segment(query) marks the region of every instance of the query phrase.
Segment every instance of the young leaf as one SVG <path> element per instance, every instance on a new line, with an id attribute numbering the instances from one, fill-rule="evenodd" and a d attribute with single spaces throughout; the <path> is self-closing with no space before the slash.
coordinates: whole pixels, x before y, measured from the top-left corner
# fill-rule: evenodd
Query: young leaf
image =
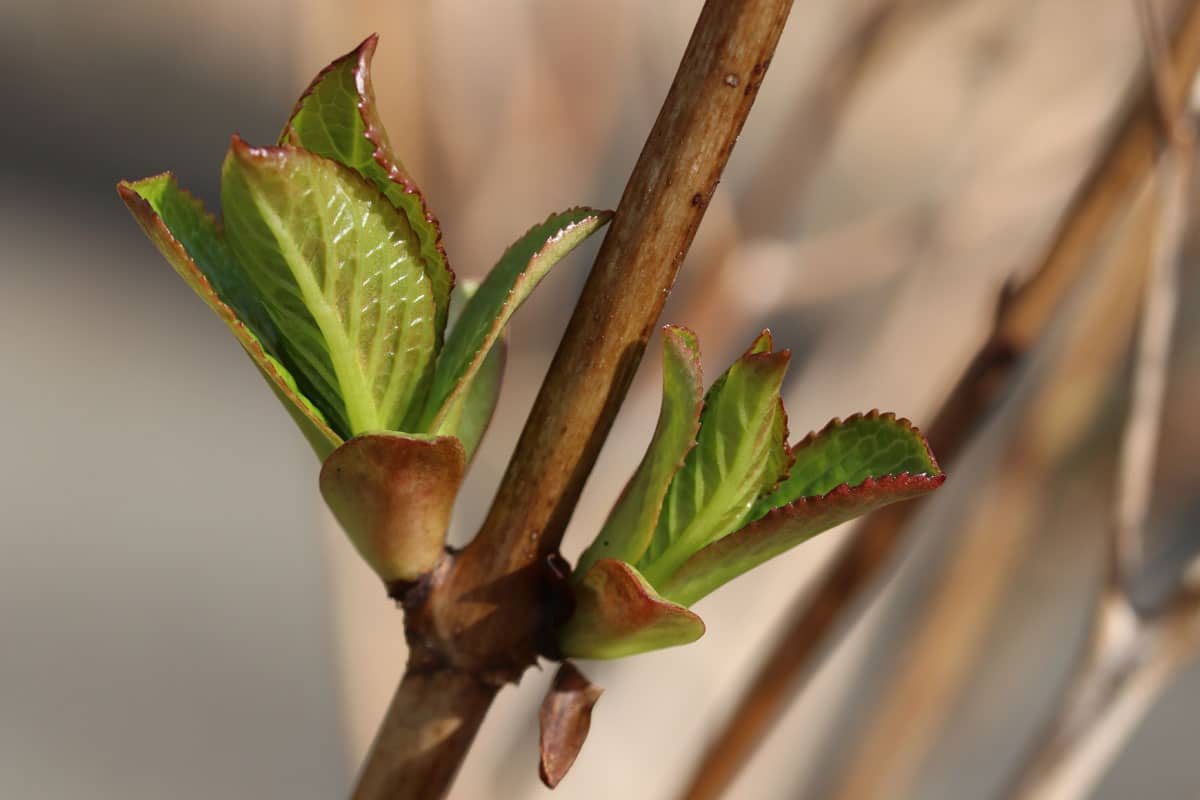
<path id="1" fill-rule="evenodd" d="M 701 637 L 705 630 L 703 621 L 688 609 L 662 599 L 640 573 L 629 564 L 611 558 L 596 561 L 574 586 L 575 612 L 560 631 L 559 646 L 566 657 L 611 659 L 689 643 Z"/>
<path id="2" fill-rule="evenodd" d="M 922 495 L 936 488 L 945 480 L 943 475 L 912 475 L 905 473 L 869 479 L 852 488 L 844 484 L 822 496 L 801 498 L 790 504 L 774 509 L 760 519 L 696 552 L 658 586 L 662 596 L 669 601 L 687 607 L 717 588 L 754 567 L 823 531 L 888 504 Z"/>
<path id="3" fill-rule="evenodd" d="M 212 217 L 204 211 L 199 201 L 178 186 L 173 175 L 166 173 L 134 182 L 120 182 L 117 190 L 142 229 L 177 272 L 230 329 L 322 460 L 342 443 L 342 437 L 333 431 L 322 413 L 298 390 L 293 375 L 277 358 L 276 332 L 233 258 Z"/>
<path id="4" fill-rule="evenodd" d="M 386 583 L 413 581 L 432 569 L 442 555 L 453 504 L 465 471 L 465 456 L 461 444 L 454 437 L 425 437 L 386 433 L 362 435 L 349 440 L 325 460 L 320 475 L 320 490 L 331 510 L 365 560 Z"/>
<path id="5" fill-rule="evenodd" d="M 279 141 L 281 145 L 290 144 L 339 162 L 371 181 L 406 218 L 419 241 L 419 255 L 432 290 L 435 307 L 436 350 L 441 348 L 454 276 L 448 265 L 439 224 L 426 205 L 423 195 L 392 150 L 377 110 L 370 69 L 378 38 L 373 34 L 351 52 L 335 61 L 319 73 L 297 102 Z"/>
<path id="6" fill-rule="evenodd" d="M 369 430 L 398 430 L 408 410 L 425 385 L 433 356 L 435 311 L 428 280 L 418 259 L 415 237 L 406 220 L 357 174 L 333 161 L 293 148 L 252 148 L 235 136 L 222 172 L 222 199 L 227 235 L 235 255 L 246 270 L 281 336 L 280 348 L 300 373 L 306 393 L 346 437 Z"/>
<path id="7" fill-rule="evenodd" d="M 823 495 L 841 484 L 856 486 L 871 477 L 904 474 L 936 476 L 942 474 L 925 439 L 907 419 L 898 419 L 891 413 L 882 414 L 876 410 L 865 414 L 857 414 L 843 421 L 834 419 L 821 431 L 809 434 L 791 449 L 795 460 L 788 478 L 774 491 L 759 501 L 749 519 L 757 519 L 772 509 L 785 505 L 799 498 Z"/>
<path id="8" fill-rule="evenodd" d="M 695 335 L 688 329 L 669 325 L 663 327 L 663 396 L 657 425 L 645 455 L 592 545 L 582 554 L 575 570 L 575 576 L 582 576 L 596 562 L 605 557 L 636 564 L 650 543 L 668 487 L 696 442 L 703 402 L 703 386 L 698 344 Z"/>
<path id="9" fill-rule="evenodd" d="M 786 458 L 778 453 L 787 446 L 779 437 L 785 430 L 778 415 L 780 389 L 790 356 L 786 351 L 769 353 L 770 339 L 765 334 L 715 382 L 706 395 L 697 444 L 670 485 L 650 546 L 637 565 L 651 584 L 657 586 L 692 553 L 737 528 L 743 522 L 757 498 L 780 480 L 779 469 L 786 464 Z"/>
<path id="10" fill-rule="evenodd" d="M 467 304 L 461 317 L 451 332 L 438 359 L 424 413 L 415 428 L 433 433 L 451 433 L 450 424 L 459 412 L 457 406 L 464 402 L 468 387 L 511 316 L 553 266 L 611 218 L 611 213 L 587 208 L 578 208 L 554 215 L 528 232 L 507 250 Z"/>
<path id="11" fill-rule="evenodd" d="M 498 399 L 507 357 L 507 345 L 506 338 L 503 334 L 489 353 L 467 389 L 464 402 L 459 405 L 457 414 L 447 420 L 443 427 L 442 435 L 453 435 L 463 443 L 469 465 L 489 425 Z M 449 324 L 453 327 L 461 316 L 464 307 L 479 288 L 478 281 L 464 280 L 457 284 L 451 298 Z"/>

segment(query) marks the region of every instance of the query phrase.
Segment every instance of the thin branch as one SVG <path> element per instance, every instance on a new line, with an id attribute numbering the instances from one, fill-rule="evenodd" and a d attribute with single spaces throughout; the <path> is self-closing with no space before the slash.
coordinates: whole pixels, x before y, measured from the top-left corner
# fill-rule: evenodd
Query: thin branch
<path id="1" fill-rule="evenodd" d="M 1146 84 L 1131 100 L 1116 131 L 1067 211 L 1052 244 L 1035 276 L 1001 302 L 994 331 L 947 399 L 927 435 L 943 464 L 951 462 L 981 424 L 991 399 L 1008 379 L 1013 363 L 1041 336 L 1056 308 L 1085 265 L 1089 254 L 1154 166 L 1162 148 L 1155 86 Z M 684 796 L 696 800 L 719 797 L 750 758 L 806 678 L 836 632 L 843 629 L 864 594 L 870 590 L 902 541 L 906 524 L 920 503 L 895 504 L 874 514 L 862 525 L 815 587 L 799 597 L 785 629 L 742 696 L 730 718 L 700 758 Z M 1190 3 L 1177 24 L 1170 58 L 1176 75 L 1193 75 L 1200 64 L 1200 3 Z M 1184 102 L 1183 86 L 1174 86 L 1174 106 Z"/>
<path id="2" fill-rule="evenodd" d="M 1126 592 L 1140 570 L 1143 556 L 1144 528 L 1151 497 L 1166 386 L 1171 341 L 1178 304 L 1179 261 L 1189 210 L 1188 196 L 1194 161 L 1194 136 L 1180 97 L 1186 97 L 1188 85 L 1174 71 L 1158 15 L 1147 0 L 1135 0 L 1148 66 L 1153 81 L 1159 114 L 1169 146 L 1159 167 L 1162 210 L 1154 248 L 1150 281 L 1144 301 L 1133 380 L 1132 403 L 1123 438 L 1116 525 L 1114 529 L 1113 581 Z"/>
<path id="3" fill-rule="evenodd" d="M 365 766 L 357 800 L 439 796 L 446 791 L 492 698 L 481 696 L 479 685 L 495 690 L 518 677 L 540 654 L 552 649 L 554 573 L 548 569 L 582 488 L 625 395 L 668 294 L 760 86 L 791 7 L 791 0 L 709 0 L 704 6 L 663 107 L 645 145 L 481 531 L 462 553 L 450 559 L 406 598 L 406 625 L 412 650 L 409 668 Z M 393 748 L 387 731 L 422 732 L 446 719 L 456 720 L 458 735 L 435 737 L 429 749 Z M 433 687 L 440 693 L 437 703 L 425 702 L 421 695 Z"/>
<path id="4" fill-rule="evenodd" d="M 1018 794 L 1024 800 L 1055 800 L 1090 797 L 1150 710 L 1182 670 L 1194 663 L 1200 654 L 1200 597 L 1186 593 L 1179 595 L 1166 613 L 1138 629 L 1130 636 L 1117 665 L 1093 689 L 1093 712 L 1072 719 L 1073 738 L 1054 754 L 1053 761 L 1030 775 L 1031 781 Z"/>

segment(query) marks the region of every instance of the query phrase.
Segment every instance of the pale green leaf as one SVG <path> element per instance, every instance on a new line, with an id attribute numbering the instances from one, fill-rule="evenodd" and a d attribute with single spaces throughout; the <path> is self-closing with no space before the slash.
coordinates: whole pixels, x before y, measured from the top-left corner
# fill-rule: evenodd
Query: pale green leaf
<path id="1" fill-rule="evenodd" d="M 226 232 L 233 251 L 252 281 L 280 335 L 280 350 L 294 367 L 298 383 L 344 437 L 370 430 L 398 430 L 414 400 L 419 400 L 430 370 L 434 347 L 434 304 L 429 284 L 418 256 L 415 235 L 405 219 L 356 173 L 331 160 L 294 148 L 251 148 L 236 137 L 222 171 L 222 199 Z"/>
<path id="2" fill-rule="evenodd" d="M 665 326 L 663 330 L 663 396 L 657 425 L 644 457 L 594 542 L 582 555 L 575 569 L 575 576 L 582 576 L 598 559 L 609 558 L 636 564 L 650 543 L 668 487 L 696 442 L 703 402 L 703 386 L 698 344 L 694 334 L 685 328 Z"/>

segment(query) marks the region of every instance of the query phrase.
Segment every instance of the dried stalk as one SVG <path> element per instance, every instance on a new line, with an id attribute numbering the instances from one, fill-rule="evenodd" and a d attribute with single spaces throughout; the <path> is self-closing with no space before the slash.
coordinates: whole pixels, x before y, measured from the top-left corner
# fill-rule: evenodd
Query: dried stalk
<path id="1" fill-rule="evenodd" d="M 1193 174 L 1195 139 L 1179 97 L 1186 97 L 1190 81 L 1182 81 L 1171 65 L 1160 19 L 1146 0 L 1135 0 L 1160 118 L 1168 145 L 1161 168 L 1162 215 L 1153 257 L 1151 280 L 1144 302 L 1133 383 L 1132 405 L 1122 444 L 1121 475 L 1114 542 L 1113 581 L 1126 592 L 1141 566 L 1145 523 L 1151 496 L 1154 460 L 1157 451 L 1167 378 L 1169 351 L 1178 303 L 1179 259 L 1189 211 L 1188 194 Z"/>
<path id="2" fill-rule="evenodd" d="M 789 11 L 791 0 L 710 0 L 704 6 L 669 93 L 627 185 L 616 214 L 481 531 L 461 553 L 450 557 L 404 599 L 411 655 L 408 670 L 365 765 L 356 798 L 438 797 L 446 792 L 496 691 L 553 648 L 554 601 L 562 581 L 550 567 L 568 520 L 632 378 L 677 273 L 760 86 Z"/>
<path id="3" fill-rule="evenodd" d="M 1167 148 L 1158 167 L 1162 211 L 1152 254 L 1150 280 L 1144 300 L 1133 381 L 1133 395 L 1121 449 L 1121 477 L 1109 557 L 1109 582 L 1096 614 L 1089 651 L 1061 708 L 1050 724 L 1043 746 L 1036 752 L 1019 785 L 1020 796 L 1033 800 L 1088 797 L 1150 708 L 1180 670 L 1200 654 L 1200 599 L 1182 582 L 1164 609 L 1139 616 L 1128 593 L 1142 566 L 1142 547 L 1151 497 L 1178 296 L 1180 255 L 1190 209 L 1189 196 L 1193 180 L 1195 137 L 1183 105 L 1191 80 L 1183 80 L 1165 47 L 1160 23 L 1146 0 L 1135 0 Z"/>
<path id="4" fill-rule="evenodd" d="M 1044 771 L 1033 773 L 1031 782 L 1017 795 L 1026 800 L 1059 800 L 1090 797 L 1124 746 L 1155 703 L 1176 677 L 1200 657 L 1200 595 L 1185 593 L 1179 596 L 1165 614 L 1140 627 L 1120 656 L 1121 675 L 1109 677 L 1099 689 L 1102 696 L 1090 712 L 1072 721 L 1073 738 L 1062 750 L 1049 749 L 1055 754 L 1052 763 L 1044 766 Z"/>
<path id="5" fill-rule="evenodd" d="M 1093 247 L 1153 169 L 1162 148 L 1156 86 L 1147 82 L 1129 103 L 1120 124 L 1069 208 L 1036 275 L 1000 303 L 993 333 L 946 400 L 927 435 L 943 463 L 952 462 L 962 446 L 980 426 L 991 399 L 1009 377 L 1013 363 L 1039 339 L 1057 307 L 1086 264 Z M 729 720 L 704 752 L 683 795 L 694 800 L 719 797 L 757 748 L 803 682 L 835 632 L 841 629 L 902 541 L 906 521 L 919 507 L 918 502 L 883 508 L 864 523 L 817 584 L 798 600 L 785 629 L 744 693 Z M 1189 3 L 1175 25 L 1170 60 L 1175 75 L 1193 75 L 1200 64 L 1200 3 Z M 1184 101 L 1183 81 L 1171 89 L 1174 108 Z"/>

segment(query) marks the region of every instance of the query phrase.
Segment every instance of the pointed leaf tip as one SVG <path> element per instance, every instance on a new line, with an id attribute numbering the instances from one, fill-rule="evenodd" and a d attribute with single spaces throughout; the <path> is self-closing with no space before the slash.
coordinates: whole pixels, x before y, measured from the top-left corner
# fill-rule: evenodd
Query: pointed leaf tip
<path id="1" fill-rule="evenodd" d="M 555 788 L 576 760 L 589 732 L 592 711 L 603 690 L 588 680 L 570 661 L 561 664 L 543 702 L 539 714 L 539 750 L 540 754 L 539 775 L 548 788 Z"/>
<path id="2" fill-rule="evenodd" d="M 705 627 L 700 617 L 680 605 L 664 600 L 632 565 L 612 559 L 603 559 L 596 562 L 573 586 L 576 604 L 574 613 L 561 630 L 559 640 L 562 652 L 570 658 L 611 659 L 690 643 L 704 635 Z"/>
<path id="3" fill-rule="evenodd" d="M 360 554 L 386 583 L 414 581 L 433 568 L 441 557 L 454 502 L 465 472 L 465 456 L 461 443 L 453 437 L 415 437 L 383 432 L 354 437 L 337 449 L 325 461 L 320 474 L 320 492 Z"/>
<path id="4" fill-rule="evenodd" d="M 338 162 L 372 182 L 394 207 L 404 215 L 419 241 L 419 252 L 436 308 L 435 324 L 436 347 L 441 349 L 450 298 L 455 279 L 444 250 L 440 226 L 417 185 L 393 150 L 378 112 L 370 70 L 378 39 L 374 33 L 352 51 L 333 62 L 319 73 L 298 100 L 279 138 L 279 144 L 291 144 Z"/>

